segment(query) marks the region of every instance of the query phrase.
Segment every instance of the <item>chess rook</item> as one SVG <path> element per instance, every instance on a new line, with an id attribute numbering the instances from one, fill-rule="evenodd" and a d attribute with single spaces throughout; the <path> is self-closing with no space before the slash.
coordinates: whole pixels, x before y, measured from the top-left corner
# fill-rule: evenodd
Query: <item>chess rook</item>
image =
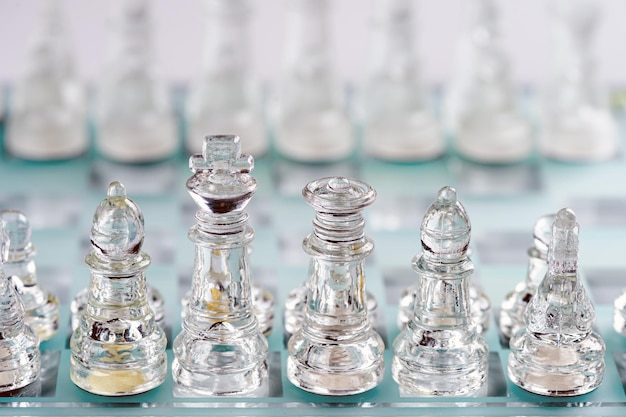
<path id="1" fill-rule="evenodd" d="M 327 395 L 347 395 L 360 393 L 374 388 L 382 381 L 384 366 L 383 358 L 384 344 L 379 334 L 372 328 L 368 318 L 364 260 L 374 249 L 373 241 L 364 234 L 365 222 L 360 212 L 374 202 L 376 195 L 375 190 L 364 182 L 343 177 L 330 177 L 311 181 L 302 191 L 305 200 L 316 210 L 312 232 L 303 240 L 303 249 L 311 258 L 307 283 L 306 303 L 302 325 L 288 341 L 287 376 L 293 384 L 309 392 Z"/>
<path id="2" fill-rule="evenodd" d="M 482 394 L 486 388 L 488 360 L 488 345 L 472 320 L 469 293 L 469 280 L 474 268 L 466 252 L 470 241 L 471 226 L 469 218 L 463 206 L 457 199 L 456 191 L 450 187 L 445 187 L 440 190 L 436 200 L 432 203 L 424 217 L 421 228 L 422 253 L 413 258 L 412 265 L 418 280 L 414 312 L 405 329 L 396 338 L 393 344 L 394 356 L 392 366 L 392 375 L 402 391 L 410 395 L 447 396 L 468 396 Z"/>
<path id="3" fill-rule="evenodd" d="M 241 147 L 238 136 L 207 136 L 204 141 L 202 152 L 191 157 L 188 163 L 193 174 L 187 181 L 187 190 L 199 208 L 196 214 L 196 224 L 190 229 L 188 237 L 196 246 L 191 295 L 187 304 L 181 332 L 174 341 L 172 372 L 178 396 L 262 396 L 268 391 L 268 343 L 259 328 L 253 309 L 248 260 L 248 246 L 254 238 L 254 231 L 248 224 L 248 215 L 244 210 L 257 187 L 257 181 L 249 174 L 254 165 L 253 158 L 240 152 Z"/>
<path id="4" fill-rule="evenodd" d="M 137 205 L 127 197 L 125 188 L 120 182 L 112 182 L 108 187 L 107 196 L 96 209 L 90 234 L 92 249 L 84 260 L 90 271 L 91 279 L 88 298 L 79 326 L 75 329 L 70 340 L 70 378 L 77 386 L 91 393 L 109 396 L 131 395 L 147 391 L 160 385 L 165 379 L 167 369 L 166 338 L 162 329 L 155 321 L 153 312 L 149 305 L 145 272 L 151 261 L 149 255 L 141 250 L 144 239 L 144 224 L 143 215 Z"/>
<path id="5" fill-rule="evenodd" d="M 0 214 L 0 221 L 4 221 L 5 231 L 9 236 L 10 242 L 8 258 L 4 265 L 5 274 L 16 289 L 22 301 L 25 312 L 25 320 L 37 334 L 41 341 L 46 341 L 57 333 L 59 326 L 59 302 L 56 296 L 41 286 L 38 280 L 35 259 L 36 251 L 31 241 L 31 226 L 25 215 L 17 210 L 2 210 Z"/>
<path id="6" fill-rule="evenodd" d="M 592 327 L 595 316 L 594 308 L 578 276 L 578 262 L 579 228 L 574 212 L 569 209 L 562 209 L 557 214 L 553 225 L 548 255 L 548 271 L 526 309 L 524 318 L 525 328 L 514 334 L 510 341 L 510 352 L 508 364 L 508 375 L 512 382 L 524 389 L 535 394 L 557 397 L 575 396 L 587 393 L 598 387 L 603 379 L 605 366 L 604 362 L 605 344 L 601 337 L 592 331 Z"/>

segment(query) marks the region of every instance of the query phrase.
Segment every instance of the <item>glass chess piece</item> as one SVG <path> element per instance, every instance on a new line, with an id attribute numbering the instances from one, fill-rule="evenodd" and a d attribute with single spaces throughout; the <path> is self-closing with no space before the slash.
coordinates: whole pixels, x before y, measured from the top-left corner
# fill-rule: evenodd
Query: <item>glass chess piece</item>
<path id="1" fill-rule="evenodd" d="M 108 56 L 98 93 L 95 119 L 96 123 L 96 144 L 100 153 L 107 158 L 120 162 L 129 163 L 158 161 L 169 157 L 177 150 L 178 144 L 177 127 L 165 85 L 156 74 L 153 57 L 152 12 L 153 1 L 145 0 L 117 0 L 112 3 L 112 11 L 109 24 Z"/>
<path id="2" fill-rule="evenodd" d="M 550 158 L 572 161 L 596 161 L 608 159 L 616 155 L 620 142 L 617 124 L 608 106 L 607 97 L 597 84 L 594 61 L 592 54 L 592 39 L 599 20 L 600 11 L 597 2 L 585 0 L 555 0 L 550 3 L 553 17 L 553 25 L 555 44 L 553 73 L 544 98 L 544 112 L 540 140 L 542 153 Z"/>
<path id="3" fill-rule="evenodd" d="M 0 215 L 0 221 L 4 222 L 5 230 L 10 240 L 8 258 L 4 264 L 4 273 L 15 287 L 22 301 L 26 322 L 35 332 L 42 342 L 48 340 L 57 333 L 59 326 L 59 302 L 56 296 L 41 286 L 37 278 L 36 264 L 35 260 L 36 252 L 35 248 L 31 241 L 31 227 L 29 221 L 22 212 L 15 210 L 1 210 Z"/>
<path id="4" fill-rule="evenodd" d="M 112 182 L 108 187 L 107 196 L 96 209 L 91 230 L 92 249 L 85 259 L 91 278 L 87 303 L 78 326 L 71 336 L 70 378 L 78 387 L 95 394 L 110 396 L 130 395 L 145 392 L 160 385 L 165 379 L 167 370 L 166 337 L 161 327 L 156 324 L 153 312 L 149 305 L 145 272 L 151 261 L 149 255 L 142 250 L 144 235 L 144 219 L 140 208 L 127 196 L 125 187 L 120 182 Z"/>
<path id="5" fill-rule="evenodd" d="M 488 372 L 488 345 L 472 320 L 469 293 L 469 280 L 474 268 L 466 252 L 470 241 L 471 227 L 469 218 L 462 204 L 458 201 L 456 191 L 450 187 L 444 187 L 439 192 L 437 198 L 430 206 L 424 217 L 421 228 L 422 253 L 413 258 L 412 265 L 417 274 L 418 284 L 414 313 L 404 329 L 396 338 L 393 344 L 394 356 L 392 364 L 392 375 L 403 393 L 415 395 L 438 396 L 477 396 L 485 392 Z"/>
<path id="6" fill-rule="evenodd" d="M 491 303 L 487 295 L 481 290 L 480 286 L 470 280 L 469 288 L 470 308 L 470 314 L 474 323 L 481 334 L 485 334 L 489 327 L 491 316 Z M 401 293 L 398 308 L 397 324 L 398 328 L 402 330 L 406 328 L 408 321 L 412 318 L 415 307 L 415 301 L 417 296 L 416 292 L 419 284 L 413 284 L 404 289 Z M 471 248 L 467 248 L 467 256 L 471 258 Z"/>
<path id="7" fill-rule="evenodd" d="M 21 299 L 5 274 L 3 267 L 9 257 L 10 243 L 8 234 L 5 232 L 3 223 L 0 219 L 0 332 L 1 336 L 0 342 L 0 396 L 11 395 L 26 387 L 36 386 L 41 370 L 41 364 L 39 346 L 39 339 L 34 330 L 26 323 L 24 308 Z"/>
<path id="8" fill-rule="evenodd" d="M 614 304 L 614 310 L 613 327 L 616 332 L 626 337 L 626 290 L 623 290 L 621 294 L 615 299 Z"/>
<path id="9" fill-rule="evenodd" d="M 196 224 L 189 231 L 188 237 L 196 246 L 191 296 L 187 305 L 181 331 L 174 341 L 172 371 L 176 394 L 180 396 L 264 396 L 268 391 L 268 343 L 259 328 L 253 310 L 247 247 L 254 238 L 254 230 L 247 224 L 248 216 L 244 210 L 257 187 L 257 182 L 249 173 L 254 167 L 253 157 L 241 153 L 239 136 L 220 135 L 205 137 L 201 154 L 193 155 L 188 163 L 193 174 L 187 181 L 187 190 L 199 208 L 196 214 Z"/>
<path id="10" fill-rule="evenodd" d="M 502 339 L 508 343 L 513 334 L 525 326 L 524 321 L 524 313 L 530 301 L 536 292 L 539 285 L 544 278 L 548 270 L 548 250 L 552 233 L 552 226 L 555 219 L 555 214 L 541 216 L 536 222 L 533 231 L 533 243 L 528 249 L 528 263 L 527 272 L 525 280 L 517 284 L 514 290 L 507 294 L 501 305 L 499 324 L 499 329 Z"/>
<path id="11" fill-rule="evenodd" d="M 40 3 L 29 46 L 23 72 L 12 91 L 11 100 L 11 109 L 8 119 L 5 143 L 7 152 L 17 157 L 29 160 L 52 160 L 72 158 L 84 153 L 88 146 L 88 136 L 86 110 L 83 88 L 74 74 L 74 66 L 69 37 L 60 0 L 45 0 Z"/>
<path id="12" fill-rule="evenodd" d="M 301 328 L 304 318 L 308 292 L 306 281 L 300 286 L 290 291 L 285 302 L 283 320 L 285 337 L 287 341 L 297 330 Z M 371 327 L 376 328 L 378 321 L 378 303 L 375 296 L 370 292 L 366 290 L 365 295 L 367 308 L 368 318 Z"/>
<path id="13" fill-rule="evenodd" d="M 161 292 L 157 289 L 147 284 L 147 291 L 148 303 L 154 314 L 154 321 L 163 329 L 165 329 L 165 302 Z M 72 331 L 76 330 L 81 323 L 82 315 L 88 302 L 90 290 L 87 286 L 81 290 L 76 294 L 70 305 L 71 318 L 70 316 Z"/>
<path id="14" fill-rule="evenodd" d="M 384 367 L 383 353 L 385 344 L 369 322 L 367 309 L 365 271 L 364 260 L 374 249 L 373 241 L 363 233 L 365 224 L 361 211 L 375 201 L 376 193 L 372 187 L 361 181 L 343 177 L 328 177 L 313 181 L 306 185 L 302 192 L 304 198 L 316 211 L 312 232 L 303 240 L 303 249 L 311 258 L 307 283 L 306 303 L 302 325 L 288 341 L 287 377 L 294 385 L 306 391 L 326 395 L 348 395 L 360 393 L 374 388 L 382 382 Z"/>
<path id="15" fill-rule="evenodd" d="M 557 214 L 553 225 L 551 239 L 548 252 L 548 271 L 526 309 L 524 317 L 525 329 L 519 331 L 513 335 L 510 341 L 510 352 L 508 362 L 508 374 L 511 381 L 520 387 L 532 393 L 555 397 L 575 396 L 587 393 L 598 387 L 603 380 L 605 344 L 601 337 L 592 331 L 592 327 L 595 316 L 594 308 L 578 275 L 578 262 L 579 228 L 574 212 L 569 209 L 562 209 Z"/>
<path id="16" fill-rule="evenodd" d="M 197 138 L 202 138 L 208 133 L 215 134 L 236 132 L 240 137 L 247 138 L 242 144 L 242 151 L 255 157 L 266 154 L 269 143 L 263 113 L 259 86 L 253 76 L 250 63 L 250 19 L 251 9 L 249 0 L 205 0 L 206 29 L 203 70 L 201 76 L 189 93 L 187 110 L 188 132 L 186 138 L 186 148 L 195 151 L 202 144 Z"/>
<path id="17" fill-rule="evenodd" d="M 489 328 L 490 320 L 491 304 L 487 295 L 474 283 L 470 282 L 469 288 L 470 306 L 470 314 L 474 323 L 481 334 L 485 334 Z M 408 322 L 411 318 L 414 310 L 417 290 L 417 285 L 411 285 L 402 291 L 398 307 L 399 308 L 397 320 L 397 325 L 401 330 L 405 328 Z"/>
<path id="18" fill-rule="evenodd" d="M 508 59 L 500 46 L 498 28 L 498 11 L 494 0 L 469 0 L 469 19 L 465 33 L 460 37 L 457 54 L 457 69 L 449 87 L 445 103 L 445 114 L 446 124 L 454 138 L 454 143 L 459 154 L 469 159 L 483 163 L 512 163 L 520 161 L 528 157 L 533 147 L 533 141 L 530 125 L 517 110 L 515 89 L 510 77 Z"/>
<path id="19" fill-rule="evenodd" d="M 287 3 L 286 39 L 283 74 L 277 89 L 274 123 L 275 146 L 279 152 L 291 159 L 307 162 L 328 162 L 342 159 L 352 154 L 356 143 L 353 135 L 351 123 L 343 107 L 343 92 L 336 81 L 331 53 L 332 40 L 330 26 L 331 1 L 325 0 L 294 0 Z"/>
<path id="20" fill-rule="evenodd" d="M 258 284 L 251 282 L 251 288 L 253 311 L 254 314 L 257 319 L 259 329 L 265 337 L 269 337 L 273 329 L 274 315 L 274 308 L 275 304 L 273 295 Z M 191 296 L 191 291 L 186 293 L 181 302 L 182 307 L 181 314 L 181 319 L 184 320 L 186 316 L 187 307 Z"/>
<path id="21" fill-rule="evenodd" d="M 424 160 L 436 158 L 445 152 L 445 144 L 440 125 L 428 109 L 423 89 L 419 77 L 419 64 L 414 50 L 413 33 L 414 24 L 413 13 L 413 0 L 377 0 L 373 3 L 372 30 L 369 70 L 363 93 L 362 105 L 364 113 L 363 128 L 363 140 L 366 152 L 376 157 L 391 160 Z"/>

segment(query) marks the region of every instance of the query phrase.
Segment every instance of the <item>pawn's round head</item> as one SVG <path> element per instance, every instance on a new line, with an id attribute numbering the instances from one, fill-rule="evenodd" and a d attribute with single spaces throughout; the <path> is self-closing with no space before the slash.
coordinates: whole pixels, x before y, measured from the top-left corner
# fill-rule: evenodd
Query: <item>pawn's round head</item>
<path id="1" fill-rule="evenodd" d="M 28 248 L 31 243 L 31 226 L 26 216 L 21 211 L 10 209 L 0 211 L 0 220 L 4 222 L 4 231 L 8 234 L 10 241 L 10 250 L 11 252 L 24 250 Z"/>
<path id="2" fill-rule="evenodd" d="M 458 201 L 456 192 L 454 188 L 447 186 L 439 191 L 437 198 L 430 206 L 423 220 L 421 228 L 421 239 L 424 252 L 428 257 L 432 257 L 442 262 L 455 261 L 466 254 L 470 242 L 471 226 L 469 218 L 462 204 Z"/>
<path id="3" fill-rule="evenodd" d="M 144 236 L 144 222 L 143 215 L 139 208 L 132 200 L 127 197 L 125 188 L 120 182 L 113 182 L 108 186 L 107 197 L 99 205 L 94 215 L 91 231 L 91 243 L 93 249 L 99 257 L 112 260 L 122 260 L 139 253 L 143 244 Z"/>

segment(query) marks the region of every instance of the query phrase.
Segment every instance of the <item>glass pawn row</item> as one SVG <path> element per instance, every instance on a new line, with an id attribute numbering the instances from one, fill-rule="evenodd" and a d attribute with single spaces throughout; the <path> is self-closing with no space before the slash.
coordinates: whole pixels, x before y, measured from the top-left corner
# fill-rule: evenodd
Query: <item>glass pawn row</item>
<path id="1" fill-rule="evenodd" d="M 375 0 L 372 7 L 370 52 L 365 80 L 356 100 L 358 118 L 348 114 L 334 63 L 331 32 L 332 4 L 327 0 L 297 0 L 287 4 L 284 64 L 266 118 L 261 90 L 251 71 L 250 24 L 251 6 L 248 0 L 205 0 L 206 32 L 203 69 L 200 76 L 191 84 L 184 111 L 186 124 L 186 148 L 194 152 L 205 132 L 236 132 L 248 138 L 244 150 L 257 157 L 267 152 L 270 144 L 266 131 L 270 124 L 276 149 L 290 159 L 309 162 L 325 162 L 343 159 L 354 153 L 357 142 L 352 119 L 359 119 L 365 152 L 380 159 L 417 161 L 437 158 L 447 151 L 443 133 L 453 136 L 456 152 L 465 158 L 484 163 L 512 163 L 527 160 L 534 150 L 533 132 L 528 119 L 519 109 L 517 95 L 511 79 L 510 61 L 500 43 L 498 8 L 494 0 L 469 0 L 467 21 L 458 43 L 458 64 L 444 96 L 442 123 L 433 114 L 419 76 L 419 64 L 413 40 L 415 23 L 412 0 Z M 155 70 L 152 5 L 148 0 L 113 1 L 108 27 L 108 51 L 98 91 L 94 117 L 97 149 L 102 156 L 119 162 L 134 163 L 163 160 L 173 155 L 178 149 L 178 127 L 165 85 Z M 82 88 L 74 73 L 70 44 L 59 0 L 44 0 L 27 57 L 25 74 L 15 87 L 6 137 L 6 149 L 17 157 L 35 160 L 64 159 L 82 155 L 88 148 L 87 107 Z M 552 0 L 550 8 L 555 35 L 555 69 L 542 103 L 538 149 L 547 157 L 566 160 L 605 160 L 615 156 L 619 147 L 617 127 L 601 90 L 596 86 L 591 43 L 599 17 L 599 8 L 589 0 Z"/>

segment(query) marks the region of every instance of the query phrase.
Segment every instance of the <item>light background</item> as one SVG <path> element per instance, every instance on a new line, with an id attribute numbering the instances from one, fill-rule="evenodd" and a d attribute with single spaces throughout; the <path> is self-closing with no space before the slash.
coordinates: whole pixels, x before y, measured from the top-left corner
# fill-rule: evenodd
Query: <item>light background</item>
<path id="1" fill-rule="evenodd" d="M 156 44 L 156 63 L 161 74 L 172 82 L 187 82 L 200 72 L 204 34 L 203 4 L 201 0 L 153 0 L 155 8 Z M 548 0 L 501 0 L 501 29 L 504 44 L 511 60 L 514 79 L 523 84 L 537 85 L 547 79 L 551 54 L 551 35 L 547 10 Z M 466 4 L 465 0 L 416 0 L 417 12 L 416 36 L 418 53 L 421 58 L 422 76 L 427 83 L 446 83 L 453 69 L 455 44 L 461 28 Z M 367 0 L 330 0 L 333 7 L 333 23 L 334 53 L 338 74 L 345 80 L 353 82 L 362 79 L 367 60 L 368 26 L 371 2 Z M 64 0 L 65 13 L 70 27 L 78 74 L 89 83 L 97 79 L 103 64 L 106 35 L 106 14 L 111 1 L 97 0 Z M 272 82 L 279 73 L 282 54 L 285 0 L 251 0 L 253 12 L 251 33 L 253 54 L 251 62 L 259 79 Z M 603 10 L 602 17 L 594 42 L 599 79 L 612 86 L 626 84 L 626 0 L 594 0 Z M 0 0 L 0 82 L 10 83 L 19 75 L 38 0 Z"/>

